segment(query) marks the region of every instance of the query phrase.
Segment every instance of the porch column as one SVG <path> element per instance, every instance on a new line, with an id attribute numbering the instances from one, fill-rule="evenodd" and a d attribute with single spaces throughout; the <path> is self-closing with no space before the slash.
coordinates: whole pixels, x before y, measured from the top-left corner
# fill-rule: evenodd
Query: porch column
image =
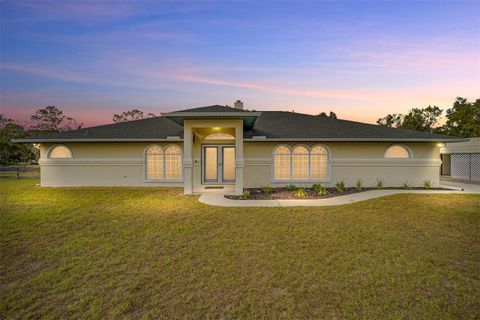
<path id="1" fill-rule="evenodd" d="M 184 190 L 184 194 L 188 195 L 193 193 L 193 159 L 192 155 L 193 151 L 193 138 L 192 127 L 185 122 L 184 125 L 184 137 L 183 164 L 183 168 Z"/>
<path id="2" fill-rule="evenodd" d="M 243 169 L 244 165 L 243 152 L 243 121 L 240 124 L 235 126 L 235 153 L 236 157 L 235 162 L 235 171 L 236 175 L 235 180 L 235 195 L 242 195 L 243 191 Z"/>

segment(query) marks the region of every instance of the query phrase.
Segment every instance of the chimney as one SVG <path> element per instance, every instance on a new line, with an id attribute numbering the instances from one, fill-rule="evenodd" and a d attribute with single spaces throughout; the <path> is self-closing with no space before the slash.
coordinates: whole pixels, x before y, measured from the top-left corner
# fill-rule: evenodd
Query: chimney
<path id="1" fill-rule="evenodd" d="M 234 108 L 237 109 L 243 110 L 244 106 L 243 102 L 240 100 L 236 100 L 234 103 Z"/>

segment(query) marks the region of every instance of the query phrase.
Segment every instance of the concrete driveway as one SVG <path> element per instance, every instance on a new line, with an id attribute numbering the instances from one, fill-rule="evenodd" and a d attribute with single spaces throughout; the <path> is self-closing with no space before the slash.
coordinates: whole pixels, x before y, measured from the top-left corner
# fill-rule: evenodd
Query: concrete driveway
<path id="1" fill-rule="evenodd" d="M 466 193 L 480 193 L 480 184 L 463 183 L 450 181 L 442 180 L 440 182 L 441 186 L 451 187 L 460 188 Z"/>

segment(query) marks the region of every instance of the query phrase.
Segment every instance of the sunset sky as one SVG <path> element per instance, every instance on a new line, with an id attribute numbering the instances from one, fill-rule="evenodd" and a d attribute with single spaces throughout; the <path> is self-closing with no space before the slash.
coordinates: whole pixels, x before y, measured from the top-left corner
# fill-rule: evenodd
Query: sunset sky
<path id="1" fill-rule="evenodd" d="M 84 1 L 1 1 L 1 113 L 23 122 L 39 107 L 55 105 L 87 126 L 112 122 L 112 114 L 134 108 L 157 114 L 178 109 L 217 104 L 232 105 L 235 99 L 243 100 L 247 108 L 261 110 L 284 110 L 315 114 L 332 110 L 341 118 L 372 123 L 385 114 L 407 112 L 410 108 L 437 105 L 444 108 L 451 106 L 457 95 L 471 99 L 480 98 L 480 1 L 401 1 L 243 2 L 214 2 Z"/>

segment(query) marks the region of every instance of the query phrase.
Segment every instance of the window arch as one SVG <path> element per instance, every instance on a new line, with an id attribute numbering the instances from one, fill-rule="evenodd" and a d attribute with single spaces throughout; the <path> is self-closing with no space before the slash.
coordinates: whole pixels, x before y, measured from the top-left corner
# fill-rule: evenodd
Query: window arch
<path id="1" fill-rule="evenodd" d="M 70 149 L 67 146 L 61 145 L 57 146 L 56 146 L 51 149 L 48 155 L 48 158 L 53 159 L 60 159 L 73 158 L 73 154 Z"/>
<path id="2" fill-rule="evenodd" d="M 312 148 L 310 154 L 310 178 L 313 180 L 320 180 L 328 178 L 328 152 L 326 148 L 322 146 L 318 145 Z"/>
<path id="3" fill-rule="evenodd" d="M 235 137 L 232 135 L 231 134 L 218 132 L 219 133 L 213 133 L 205 137 L 204 140 L 235 140 Z"/>
<path id="4" fill-rule="evenodd" d="M 274 149 L 273 158 L 274 156 L 274 180 L 291 180 L 291 153 L 289 148 L 285 146 L 279 146 Z"/>
<path id="5" fill-rule="evenodd" d="M 410 152 L 406 147 L 399 145 L 394 145 L 392 146 L 391 146 L 385 151 L 384 158 L 410 158 L 411 156 Z"/>
<path id="6" fill-rule="evenodd" d="M 147 148 L 146 153 L 146 179 L 163 179 L 164 155 L 163 150 L 159 145 L 154 145 Z"/>
<path id="7" fill-rule="evenodd" d="M 182 176 L 182 150 L 180 146 L 176 145 L 169 145 L 164 149 L 158 145 L 152 145 L 147 148 L 145 152 L 146 178 L 148 180 L 179 180 Z"/>
<path id="8" fill-rule="evenodd" d="M 307 148 L 303 146 L 297 146 L 293 149 L 292 156 L 292 180 L 309 180 L 309 152 Z"/>
<path id="9" fill-rule="evenodd" d="M 176 145 L 171 145 L 165 149 L 165 179 L 180 179 L 182 175 L 182 151 L 180 147 Z"/>
<path id="10" fill-rule="evenodd" d="M 313 147 L 309 150 L 306 146 L 299 145 L 295 146 L 290 152 L 289 146 L 281 145 L 274 148 L 273 155 L 273 181 L 316 181 L 328 179 L 328 151 L 326 147 L 319 145 Z"/>

